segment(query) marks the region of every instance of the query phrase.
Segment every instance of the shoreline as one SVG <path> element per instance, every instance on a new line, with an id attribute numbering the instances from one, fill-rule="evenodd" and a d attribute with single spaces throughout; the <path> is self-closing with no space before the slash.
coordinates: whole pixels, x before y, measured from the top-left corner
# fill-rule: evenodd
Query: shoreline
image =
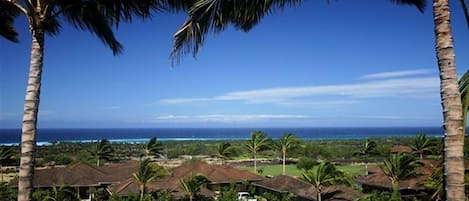
<path id="1" fill-rule="evenodd" d="M 352 141 L 368 139 L 379 139 L 386 140 L 384 139 L 403 138 L 411 138 L 415 137 L 415 134 L 404 134 L 400 135 L 376 136 L 360 136 L 344 138 L 345 137 L 314 138 L 316 137 L 300 138 L 300 140 L 305 141 Z M 225 138 L 217 137 L 209 137 L 201 138 L 197 137 L 189 138 L 188 137 L 184 138 L 169 138 L 165 137 L 161 138 L 157 137 L 158 141 L 163 142 L 219 142 L 230 141 L 228 142 L 246 141 L 250 139 L 248 137 L 236 138 L 229 137 Z M 83 144 L 94 143 L 103 139 L 85 139 L 83 140 L 71 140 L 49 141 L 40 141 L 36 143 L 39 146 L 48 146 L 56 144 L 65 143 L 70 143 Z M 108 139 L 111 143 L 116 144 L 142 144 L 147 142 L 151 138 L 123 138 L 121 139 Z M 0 142 L 0 146 L 18 146 L 20 142 L 10 142 L 4 143 Z M 441 138 L 444 136 L 437 134 L 433 135 L 431 134 L 427 134 L 428 137 L 437 138 Z M 274 140 L 278 140 L 278 138 L 271 138 Z"/>

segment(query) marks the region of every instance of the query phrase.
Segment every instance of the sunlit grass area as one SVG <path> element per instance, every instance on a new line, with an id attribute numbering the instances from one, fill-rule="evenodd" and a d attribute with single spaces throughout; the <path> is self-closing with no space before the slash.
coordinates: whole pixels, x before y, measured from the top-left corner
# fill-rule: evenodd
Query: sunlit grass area
<path id="1" fill-rule="evenodd" d="M 281 175 L 282 173 L 282 165 L 267 165 L 263 166 L 258 166 L 258 170 L 262 168 L 262 175 L 267 176 L 274 176 Z M 338 169 L 344 172 L 348 175 L 357 175 L 364 174 L 364 166 L 360 165 L 346 165 L 344 166 L 336 166 Z M 296 165 L 286 165 L 286 174 L 290 176 L 301 177 L 302 175 L 303 170 L 297 169 Z M 254 172 L 254 168 L 252 167 L 243 167 L 239 169 L 241 169 L 248 170 Z"/>

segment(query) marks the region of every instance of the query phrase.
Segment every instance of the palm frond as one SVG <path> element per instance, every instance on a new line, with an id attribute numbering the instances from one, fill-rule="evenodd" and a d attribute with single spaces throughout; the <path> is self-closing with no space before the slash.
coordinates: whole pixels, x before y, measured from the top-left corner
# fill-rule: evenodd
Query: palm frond
<path id="1" fill-rule="evenodd" d="M 469 12 L 468 3 L 467 5 L 466 0 L 460 0 L 461 4 L 462 4 L 462 8 L 465 16 L 467 28 L 469 29 Z"/>
<path id="2" fill-rule="evenodd" d="M 114 55 L 118 54 L 122 52 L 122 46 L 117 40 L 114 35 L 113 31 L 111 27 L 113 22 L 106 14 L 106 10 L 96 1 L 68 0 L 60 0 L 58 5 L 61 9 L 66 20 L 70 22 L 74 26 L 80 29 L 89 31 L 94 34 L 105 44 L 112 49 Z"/>
<path id="3" fill-rule="evenodd" d="M 20 15 L 20 10 L 10 2 L 8 1 L 2 1 L 4 0 L 0 1 L 0 36 L 1 36 L 8 40 L 16 43 L 19 42 L 18 38 L 18 34 L 14 26 L 14 21 L 16 17 Z"/>
<path id="4" fill-rule="evenodd" d="M 424 10 L 426 7 L 426 0 L 389 0 L 393 3 L 400 5 L 409 5 L 416 6 L 417 8 L 420 12 L 424 12 Z"/>
<path id="5" fill-rule="evenodd" d="M 282 9 L 287 6 L 300 4 L 302 0 L 260 0 L 256 1 L 248 0 L 200 0 L 189 7 L 188 13 L 189 17 L 174 35 L 173 39 L 174 43 L 171 55 L 171 60 L 175 63 L 179 62 L 184 54 L 191 53 L 195 56 L 204 42 L 206 35 L 210 32 L 216 33 L 224 30 L 227 26 L 231 24 L 237 29 L 244 31 L 248 31 L 254 26 L 259 23 L 262 18 L 274 11 Z"/>

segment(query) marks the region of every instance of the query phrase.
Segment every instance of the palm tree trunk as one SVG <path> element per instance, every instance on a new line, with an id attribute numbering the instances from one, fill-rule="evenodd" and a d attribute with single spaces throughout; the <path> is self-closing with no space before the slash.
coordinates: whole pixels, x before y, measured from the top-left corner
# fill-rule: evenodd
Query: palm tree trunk
<path id="1" fill-rule="evenodd" d="M 40 92 L 43 62 L 44 44 L 44 31 L 38 28 L 32 29 L 32 44 L 30 66 L 28 81 L 25 98 L 23 118 L 21 142 L 21 152 L 20 165 L 18 189 L 18 201 L 30 201 L 31 199 L 33 188 L 33 180 L 35 160 L 36 133 L 37 129 L 37 117 L 39 108 Z"/>
<path id="2" fill-rule="evenodd" d="M 4 180 L 3 175 L 3 167 L 1 163 L 0 164 L 0 180 L 1 178 L 0 182 L 3 183 Z"/>
<path id="3" fill-rule="evenodd" d="M 423 153 L 421 151 L 419 154 L 421 161 L 423 158 Z"/>
<path id="4" fill-rule="evenodd" d="M 436 49 L 437 56 L 440 74 L 440 84 L 445 133 L 444 168 L 445 181 L 446 201 L 465 201 L 464 190 L 464 169 L 463 152 L 464 140 L 462 112 L 462 105 L 458 88 L 455 59 L 450 21 L 450 9 L 448 4 L 448 0 L 434 0 L 433 5 L 433 10 L 435 27 Z"/>
<path id="5" fill-rule="evenodd" d="M 322 193 L 318 188 L 317 191 L 317 201 L 322 201 L 322 198 L 321 193 Z"/>
<path id="6" fill-rule="evenodd" d="M 140 201 L 144 201 L 143 200 L 145 189 L 145 185 L 140 185 L 140 190 L 139 188 L 140 192 Z"/>
<path id="7" fill-rule="evenodd" d="M 283 161 L 282 159 L 283 165 L 282 163 L 283 166 L 282 167 L 283 175 L 285 175 L 286 170 L 285 172 L 286 161 L 285 163 L 286 157 L 286 152 L 283 152 Z"/>
<path id="8" fill-rule="evenodd" d="M 99 155 L 97 158 L 96 166 L 99 167 L 100 162 Z"/>
<path id="9" fill-rule="evenodd" d="M 365 175 L 368 175 L 368 158 L 366 154 L 365 155 Z"/>
<path id="10" fill-rule="evenodd" d="M 257 157 L 255 153 L 254 156 L 254 171 L 257 175 Z"/>
<path id="11" fill-rule="evenodd" d="M 393 200 L 400 200 L 401 198 L 400 191 L 400 187 L 399 182 L 392 182 L 392 196 Z"/>

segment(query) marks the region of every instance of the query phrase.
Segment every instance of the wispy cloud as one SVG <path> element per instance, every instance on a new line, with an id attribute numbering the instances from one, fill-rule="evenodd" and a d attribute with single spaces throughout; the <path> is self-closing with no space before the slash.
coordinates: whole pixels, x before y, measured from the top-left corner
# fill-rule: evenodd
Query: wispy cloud
<path id="1" fill-rule="evenodd" d="M 404 77 L 420 75 L 427 75 L 432 73 L 432 71 L 427 69 L 418 69 L 414 70 L 396 71 L 385 72 L 372 74 L 368 74 L 361 77 L 359 78 L 364 79 L 386 79 L 393 78 Z"/>
<path id="2" fill-rule="evenodd" d="M 255 90 L 229 92 L 218 96 L 210 97 L 188 98 L 160 99 L 159 103 L 166 104 L 175 104 L 214 101 L 242 101 L 246 103 L 274 103 L 279 104 L 293 102 L 299 99 L 303 99 L 313 97 L 333 97 L 333 101 L 337 101 L 337 97 L 343 98 L 346 97 L 355 99 L 366 98 L 391 97 L 409 98 L 422 97 L 426 97 L 438 95 L 438 90 L 439 82 L 438 78 L 432 77 L 425 77 L 421 78 L 412 78 L 390 79 L 374 81 L 370 81 L 352 84 L 332 85 L 309 86 L 295 87 L 287 87 L 271 88 Z"/>
<path id="3" fill-rule="evenodd" d="M 121 109 L 121 106 L 106 106 L 108 107 L 103 107 L 100 109 L 107 110 L 112 110 Z"/>
<path id="4" fill-rule="evenodd" d="M 259 121 L 278 120 L 301 119 L 307 119 L 312 117 L 304 115 L 278 114 L 240 114 L 236 115 L 228 114 L 210 114 L 208 115 L 171 115 L 159 116 L 154 119 L 153 122 L 254 122 Z"/>

